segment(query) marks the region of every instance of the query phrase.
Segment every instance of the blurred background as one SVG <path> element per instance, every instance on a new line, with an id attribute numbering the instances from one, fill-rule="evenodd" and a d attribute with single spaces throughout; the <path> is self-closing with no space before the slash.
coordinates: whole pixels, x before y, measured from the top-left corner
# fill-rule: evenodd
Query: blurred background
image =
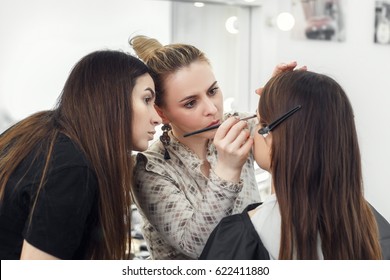
<path id="1" fill-rule="evenodd" d="M 390 168 L 390 129 L 386 119 L 390 121 L 390 85 L 389 80 L 390 48 L 389 1 L 315 0 L 222 0 L 206 1 L 126 0 L 0 0 L 0 133 L 13 123 L 37 111 L 49 109 L 54 106 L 72 66 L 82 57 L 91 51 L 108 48 L 132 52 L 128 42 L 129 37 L 139 34 L 155 37 L 164 44 L 175 42 L 191 43 L 203 50 L 211 60 L 216 76 L 225 96 L 225 110 L 255 111 L 259 97 L 253 91 L 267 82 L 276 64 L 296 60 L 300 66 L 306 65 L 311 70 L 329 75 L 338 81 L 347 92 L 354 108 L 362 155 L 366 199 L 390 221 L 390 181 L 386 174 Z M 266 174 L 259 174 L 259 182 L 268 180 Z"/>

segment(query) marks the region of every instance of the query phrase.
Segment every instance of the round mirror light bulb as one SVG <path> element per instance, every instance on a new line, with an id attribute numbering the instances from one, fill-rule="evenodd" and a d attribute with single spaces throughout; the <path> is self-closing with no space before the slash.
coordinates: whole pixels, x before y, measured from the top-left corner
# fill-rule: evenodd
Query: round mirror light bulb
<path id="1" fill-rule="evenodd" d="M 225 23 L 225 27 L 228 32 L 232 34 L 237 34 L 239 32 L 238 27 L 238 18 L 236 16 L 232 16 L 228 18 Z"/>
<path id="2" fill-rule="evenodd" d="M 276 20 L 276 24 L 279 29 L 283 31 L 288 31 L 292 29 L 295 24 L 295 19 L 290 13 L 286 12 L 283 12 L 278 15 Z"/>

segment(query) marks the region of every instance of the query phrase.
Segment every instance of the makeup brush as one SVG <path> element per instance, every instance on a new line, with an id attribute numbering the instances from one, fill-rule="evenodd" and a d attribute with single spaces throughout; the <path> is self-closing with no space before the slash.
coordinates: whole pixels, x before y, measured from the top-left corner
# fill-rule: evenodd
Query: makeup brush
<path id="1" fill-rule="evenodd" d="M 216 129 L 222 124 L 217 124 L 219 125 L 215 125 L 201 129 L 199 130 L 184 134 L 183 137 L 186 137 L 201 133 L 203 133 L 203 132 L 215 129 Z M 254 115 L 240 119 L 241 120 L 246 120 L 251 119 L 257 117 L 257 115 Z"/>

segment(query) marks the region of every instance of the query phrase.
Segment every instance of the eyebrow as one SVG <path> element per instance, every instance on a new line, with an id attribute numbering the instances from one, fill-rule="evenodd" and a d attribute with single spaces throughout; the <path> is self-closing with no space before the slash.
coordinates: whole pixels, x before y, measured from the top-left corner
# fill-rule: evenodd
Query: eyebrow
<path id="1" fill-rule="evenodd" d="M 155 94 L 154 90 L 149 87 L 148 87 L 144 89 L 146 90 L 144 91 L 149 91 L 153 96 L 154 98 L 156 94 Z"/>
<path id="2" fill-rule="evenodd" d="M 195 95 L 189 95 L 191 96 L 187 96 L 178 102 L 180 103 L 189 99 L 191 99 L 197 96 Z M 211 90 L 217 83 L 217 81 L 213 82 L 211 86 L 207 89 L 207 92 Z"/>

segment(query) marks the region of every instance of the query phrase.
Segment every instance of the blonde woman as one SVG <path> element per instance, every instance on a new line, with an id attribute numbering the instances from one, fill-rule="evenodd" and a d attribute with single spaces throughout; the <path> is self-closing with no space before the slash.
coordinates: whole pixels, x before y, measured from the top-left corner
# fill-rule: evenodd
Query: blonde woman
<path id="1" fill-rule="evenodd" d="M 145 222 L 143 231 L 152 259 L 197 259 L 210 233 L 218 222 L 225 216 L 240 212 L 249 204 L 261 201 L 255 177 L 252 150 L 253 139 L 250 135 L 257 122 L 252 119 L 247 121 L 239 120 L 249 114 L 241 114 L 228 118 L 223 112 L 223 95 L 209 61 L 203 52 L 189 44 L 172 44 L 164 46 L 155 39 L 137 35 L 129 41 L 137 55 L 149 66 L 156 83 L 156 108 L 163 121 L 163 134 L 158 142 L 152 144 L 146 152 L 138 154 L 135 170 L 135 181 L 134 192 L 135 200 Z M 185 137 L 188 133 L 220 124 L 218 129 L 211 130 Z M 294 68 L 296 63 L 285 67 Z"/>

